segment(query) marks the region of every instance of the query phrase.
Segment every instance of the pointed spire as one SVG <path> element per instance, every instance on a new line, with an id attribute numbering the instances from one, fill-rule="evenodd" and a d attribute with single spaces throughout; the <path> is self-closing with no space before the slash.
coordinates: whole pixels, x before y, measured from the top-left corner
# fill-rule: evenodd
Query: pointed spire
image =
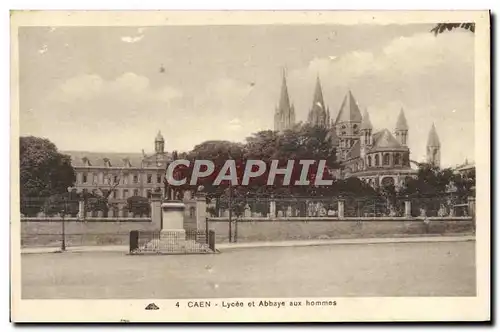
<path id="1" fill-rule="evenodd" d="M 325 110 L 324 101 L 323 97 L 321 84 L 319 76 L 319 73 L 317 77 L 316 83 L 313 101 L 313 109 L 317 107 L 321 108 L 323 111 Z"/>
<path id="2" fill-rule="evenodd" d="M 408 131 L 409 128 L 407 122 L 404 112 L 403 108 L 401 108 L 397 121 L 396 126 L 396 131 Z"/>
<path id="3" fill-rule="evenodd" d="M 440 147 L 440 143 L 439 139 L 434 123 L 433 123 L 429 133 L 427 144 L 428 147 Z"/>
<path id="4" fill-rule="evenodd" d="M 349 90 L 343 101 L 339 112 L 335 122 L 337 124 L 343 122 L 361 122 L 362 118 L 361 113 L 358 106 L 356 101 L 351 91 Z"/>
<path id="5" fill-rule="evenodd" d="M 367 108 L 365 108 L 365 109 L 362 120 L 360 128 L 360 130 L 372 130 L 373 128 L 370 119 L 369 114 L 367 110 Z"/>
<path id="6" fill-rule="evenodd" d="M 278 107 L 278 110 L 281 111 L 290 109 L 290 102 L 287 85 L 286 78 L 286 72 L 285 68 L 283 68 L 282 75 L 282 83 L 281 90 L 280 99 Z"/>

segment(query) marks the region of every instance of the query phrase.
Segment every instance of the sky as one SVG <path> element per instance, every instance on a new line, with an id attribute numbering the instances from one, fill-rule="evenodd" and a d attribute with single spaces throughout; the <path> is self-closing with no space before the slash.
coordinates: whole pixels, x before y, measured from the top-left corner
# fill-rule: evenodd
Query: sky
<path id="1" fill-rule="evenodd" d="M 286 68 L 290 99 L 294 103 L 298 121 L 305 121 L 311 107 L 316 77 L 320 76 L 326 105 L 335 119 L 345 93 L 351 90 L 362 110 L 367 109 L 375 130 L 387 128 L 393 132 L 400 109 L 404 109 L 409 125 L 409 144 L 412 160 L 424 160 L 428 132 L 434 122 L 441 142 L 441 161 L 443 166 L 452 166 L 463 163 L 465 159 L 474 160 L 474 34 L 459 30 L 435 36 L 428 31 L 434 26 L 426 24 L 406 25 L 282 25 L 119 27 L 23 27 L 19 29 L 19 72 L 20 134 L 49 138 L 61 150 L 132 152 L 153 151 L 155 134 L 160 130 L 166 141 L 166 150 L 188 151 L 203 141 L 218 139 L 241 141 L 258 130 L 273 129 L 274 111 L 279 99 L 282 70 Z"/>

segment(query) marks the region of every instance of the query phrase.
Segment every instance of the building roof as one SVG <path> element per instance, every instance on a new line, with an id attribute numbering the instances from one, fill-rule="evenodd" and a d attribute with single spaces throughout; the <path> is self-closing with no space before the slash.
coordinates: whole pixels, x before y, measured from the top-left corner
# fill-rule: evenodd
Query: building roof
<path id="1" fill-rule="evenodd" d="M 440 147 L 440 143 L 439 139 L 434 123 L 433 123 L 429 133 L 427 144 L 428 147 Z"/>
<path id="2" fill-rule="evenodd" d="M 360 157 L 360 144 L 359 140 L 356 140 L 356 141 L 349 151 L 347 153 L 346 159 L 348 159 L 348 160 Z"/>
<path id="3" fill-rule="evenodd" d="M 335 123 L 350 122 L 362 122 L 362 116 L 356 101 L 350 89 L 343 101 L 336 119 Z"/>
<path id="4" fill-rule="evenodd" d="M 164 138 L 162 134 L 161 135 L 161 131 L 158 131 L 158 133 L 155 139 L 156 143 L 157 142 L 159 141 L 164 142 Z"/>
<path id="5" fill-rule="evenodd" d="M 403 108 L 401 108 L 397 121 L 396 126 L 396 131 L 401 130 L 405 130 L 407 131 L 409 129 L 406 118 L 404 112 Z"/>
<path id="6" fill-rule="evenodd" d="M 99 167 L 142 167 L 143 160 L 146 161 L 151 160 L 156 158 L 154 154 L 151 156 L 147 156 L 141 153 L 125 153 L 103 152 L 73 151 L 62 151 L 62 153 L 69 155 L 71 158 L 72 167 L 86 167 L 90 166 Z M 168 154 L 161 155 L 161 159 L 168 159 Z"/>
<path id="7" fill-rule="evenodd" d="M 369 130 L 373 129 L 373 127 L 370 120 L 369 114 L 366 108 L 364 112 L 360 128 L 360 130 Z"/>
<path id="8" fill-rule="evenodd" d="M 374 134 L 373 137 L 374 142 L 373 147 L 371 151 L 381 150 L 400 149 L 405 149 L 394 137 L 391 132 L 387 129 L 385 129 L 381 131 Z"/>

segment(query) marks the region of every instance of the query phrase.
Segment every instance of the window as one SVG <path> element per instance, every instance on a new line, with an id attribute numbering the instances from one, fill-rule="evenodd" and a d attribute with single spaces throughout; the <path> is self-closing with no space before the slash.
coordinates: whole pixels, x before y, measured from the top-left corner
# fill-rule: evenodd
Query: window
<path id="1" fill-rule="evenodd" d="M 97 195 L 97 191 L 98 190 L 94 189 L 93 188 L 92 193 L 95 197 Z"/>
<path id="2" fill-rule="evenodd" d="M 148 184 L 152 183 L 152 176 L 153 175 L 149 174 L 147 176 L 147 182 Z"/>
<path id="3" fill-rule="evenodd" d="M 129 175 L 127 174 L 125 174 L 123 178 L 123 184 L 128 184 Z"/>
<path id="4" fill-rule="evenodd" d="M 149 198 L 151 197 L 152 191 L 153 190 L 148 189 L 146 193 L 146 197 Z"/>
<path id="5" fill-rule="evenodd" d="M 400 163 L 400 158 L 401 160 L 400 155 L 401 154 L 396 153 L 394 156 L 394 163 L 395 165 L 399 165 Z"/>
<path id="6" fill-rule="evenodd" d="M 368 167 L 371 167 L 372 165 L 372 160 L 371 156 L 368 156 Z"/>
<path id="7" fill-rule="evenodd" d="M 161 174 L 158 174 L 157 177 L 157 183 L 162 183 L 162 178 Z"/>
<path id="8" fill-rule="evenodd" d="M 119 183 L 119 179 L 118 176 L 115 175 L 113 178 L 113 184 L 115 184 Z"/>
<path id="9" fill-rule="evenodd" d="M 116 189 L 114 191 L 113 189 L 113 194 L 112 195 L 115 200 L 118 196 L 118 193 Z"/>
<path id="10" fill-rule="evenodd" d="M 133 181 L 134 183 L 138 183 L 138 176 L 136 175 L 133 176 Z"/>
<path id="11" fill-rule="evenodd" d="M 375 166 L 379 166 L 379 155 L 377 155 L 379 154 L 375 155 Z"/>
<path id="12" fill-rule="evenodd" d="M 355 123 L 353 126 L 353 129 L 356 129 L 357 127 L 357 125 Z"/>
<path id="13" fill-rule="evenodd" d="M 134 196 L 139 196 L 139 190 L 138 189 L 134 189 Z"/>
<path id="14" fill-rule="evenodd" d="M 346 132 L 344 131 L 340 134 L 342 135 L 346 135 Z"/>
<path id="15" fill-rule="evenodd" d="M 383 164 L 385 165 L 389 165 L 390 163 L 390 158 L 389 154 L 384 154 L 383 159 Z"/>
<path id="16" fill-rule="evenodd" d="M 82 176 L 82 183 L 87 183 L 88 179 L 87 173 L 83 173 Z"/>
<path id="17" fill-rule="evenodd" d="M 195 216 L 195 207 L 190 207 L 189 212 L 189 214 L 190 218 L 194 218 Z"/>
<path id="18" fill-rule="evenodd" d="M 343 129 L 346 129 L 346 126 L 344 125 L 343 124 L 341 128 Z"/>
<path id="19" fill-rule="evenodd" d="M 128 191 L 129 190 L 125 189 L 123 191 L 123 198 L 128 198 Z"/>

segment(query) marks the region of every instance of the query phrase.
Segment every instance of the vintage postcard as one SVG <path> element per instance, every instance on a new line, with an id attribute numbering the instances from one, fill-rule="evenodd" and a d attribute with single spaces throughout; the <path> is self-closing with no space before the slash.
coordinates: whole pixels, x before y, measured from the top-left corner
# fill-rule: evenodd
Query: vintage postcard
<path id="1" fill-rule="evenodd" d="M 12 321 L 21 322 L 331 322 L 420 321 L 490 321 L 490 24 L 489 11 L 308 11 L 212 12 L 192 11 L 116 12 L 12 11 L 11 16 L 11 281 Z"/>

